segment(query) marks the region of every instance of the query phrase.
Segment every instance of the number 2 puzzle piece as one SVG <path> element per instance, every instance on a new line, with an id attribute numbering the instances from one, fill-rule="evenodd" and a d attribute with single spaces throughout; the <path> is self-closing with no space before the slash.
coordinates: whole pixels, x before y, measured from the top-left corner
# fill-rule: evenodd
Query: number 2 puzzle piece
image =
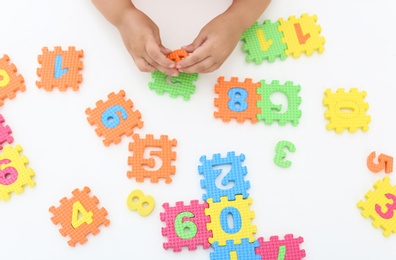
<path id="1" fill-rule="evenodd" d="M 151 74 L 154 81 L 148 84 L 150 89 L 155 91 L 158 94 L 162 95 L 166 92 L 168 92 L 172 98 L 176 98 L 178 96 L 183 96 L 183 100 L 189 100 L 191 94 L 195 93 L 195 85 L 192 83 L 198 79 L 198 73 L 191 73 L 191 74 L 180 72 L 178 76 L 169 76 L 165 74 L 160 71 L 156 70 Z"/>
<path id="2" fill-rule="evenodd" d="M 374 185 L 374 190 L 369 190 L 365 195 L 365 201 L 361 200 L 357 203 L 357 207 L 361 209 L 362 216 L 366 218 L 371 217 L 373 226 L 377 228 L 381 227 L 383 230 L 383 235 L 387 237 L 392 233 L 396 233 L 396 216 L 394 215 L 396 208 L 396 186 L 392 186 L 390 183 L 390 178 L 386 177 L 385 176 L 382 180 L 378 180 Z"/>
<path id="3" fill-rule="evenodd" d="M 246 78 L 243 82 L 239 82 L 237 77 L 231 77 L 231 81 L 225 81 L 223 76 L 218 78 L 218 83 L 214 89 L 218 96 L 218 97 L 214 99 L 214 104 L 219 110 L 214 112 L 214 118 L 221 118 L 225 122 L 229 122 L 234 117 L 238 123 L 243 123 L 246 119 L 250 119 L 252 123 L 258 123 L 257 115 L 261 113 L 261 108 L 257 107 L 257 101 L 260 100 L 260 96 L 257 92 L 257 88 L 260 87 L 260 83 L 253 83 L 251 78 Z"/>
<path id="4" fill-rule="evenodd" d="M 125 100 L 125 93 L 122 89 L 117 95 L 113 92 L 108 95 L 108 99 L 104 102 L 101 100 L 96 102 L 96 106 L 93 110 L 89 108 L 84 112 L 88 115 L 87 119 L 90 124 L 97 126 L 96 130 L 97 136 L 104 136 L 103 143 L 107 146 L 109 146 L 111 142 L 116 144 L 120 142 L 123 135 L 130 136 L 133 134 L 133 128 L 135 127 L 142 128 L 143 122 L 140 120 L 141 116 L 139 110 L 132 111 L 133 103 L 130 99 Z"/>
<path id="5" fill-rule="evenodd" d="M 300 85 L 294 85 L 293 82 L 289 81 L 284 84 L 280 84 L 279 81 L 274 81 L 273 80 L 271 84 L 267 84 L 264 80 L 260 80 L 261 85 L 256 92 L 261 95 L 261 100 L 257 101 L 257 106 L 261 109 L 261 113 L 257 115 L 258 120 L 263 120 L 265 124 L 271 124 L 275 121 L 278 121 L 279 125 L 284 125 L 290 121 L 293 126 L 297 126 L 302 113 L 298 106 L 301 104 L 301 97 L 298 95 L 301 89 Z M 288 102 L 286 111 L 282 112 L 282 105 L 276 105 L 272 103 L 271 99 L 271 95 L 275 93 L 280 93 L 284 94 L 287 98 L 287 102 Z"/>
<path id="6" fill-rule="evenodd" d="M 306 251 L 300 248 L 300 244 L 304 242 L 304 240 L 302 237 L 294 238 L 292 234 L 288 234 L 283 237 L 285 238 L 280 240 L 278 236 L 271 236 L 269 241 L 265 241 L 263 237 L 260 237 L 258 240 L 260 244 L 260 247 L 256 248 L 256 253 L 262 257 L 262 259 L 269 259 L 294 260 L 298 260 L 303 259 L 306 255 Z"/>
<path id="7" fill-rule="evenodd" d="M 11 135 L 12 132 L 9 126 L 7 124 L 6 126 L 4 125 L 5 121 L 4 117 L 0 114 L 0 150 L 4 149 L 3 148 L 2 144 L 6 142 L 9 144 L 11 144 L 13 141 L 14 140 L 12 136 Z"/>
<path id="8" fill-rule="evenodd" d="M 132 153 L 132 156 L 128 157 L 128 165 L 131 165 L 132 170 L 127 172 L 127 177 L 129 178 L 136 177 L 136 182 L 143 182 L 145 178 L 150 178 L 150 182 L 157 183 L 160 178 L 164 178 L 166 183 L 172 183 L 171 175 L 174 175 L 176 171 L 176 167 L 172 165 L 172 161 L 176 159 L 176 153 L 172 149 L 178 144 L 176 139 L 169 140 L 167 135 L 161 135 L 159 139 L 154 139 L 153 135 L 146 135 L 146 137 L 142 139 L 138 134 L 133 135 L 133 136 L 134 142 L 129 143 L 129 149 Z M 144 158 L 145 149 L 149 147 L 154 148 L 159 148 L 162 150 L 154 150 L 150 151 L 150 156 L 158 156 L 161 160 L 161 166 L 157 169 L 153 169 L 156 165 L 154 158 Z M 152 169 L 147 169 L 147 167 Z"/>
<path id="9" fill-rule="evenodd" d="M 257 22 L 254 24 L 244 32 L 241 38 L 243 42 L 243 51 L 247 53 L 246 60 L 248 62 L 254 61 L 256 64 L 260 64 L 266 59 L 270 62 L 274 62 L 278 56 L 282 60 L 286 59 L 287 56 L 285 52 L 287 48 L 286 44 L 282 43 L 283 33 L 278 30 L 279 22 L 272 23 L 270 20 L 265 20 L 263 24 L 259 25 Z"/>
<path id="10" fill-rule="evenodd" d="M 330 130 L 334 129 L 336 133 L 340 133 L 347 129 L 351 132 L 356 132 L 360 127 L 364 133 L 365 132 L 368 131 L 369 127 L 368 125 L 371 120 L 370 116 L 366 115 L 366 112 L 369 107 L 368 103 L 363 101 L 366 95 L 366 91 L 358 92 L 357 88 L 352 88 L 349 92 L 345 92 L 343 88 L 338 88 L 336 93 L 332 93 L 330 89 L 325 90 L 325 96 L 323 100 L 323 104 L 329 108 L 325 113 L 325 117 L 331 121 L 327 125 L 327 129 Z"/>
<path id="11" fill-rule="evenodd" d="M 296 16 L 292 16 L 286 21 L 281 18 L 279 20 L 280 24 L 278 30 L 284 34 L 283 42 L 287 45 L 287 49 L 285 51 L 287 55 L 291 55 L 295 58 L 299 57 L 304 51 L 307 56 L 312 55 L 316 51 L 321 54 L 324 50 L 325 38 L 320 35 L 321 30 L 321 26 L 316 24 L 317 19 L 317 15 L 310 16 L 304 14 L 299 18 L 294 17 Z"/>
<path id="12" fill-rule="evenodd" d="M 8 55 L 3 55 L 3 58 L 0 59 L 0 106 L 3 106 L 5 98 L 11 99 L 15 98 L 17 90 L 23 92 L 27 89 L 24 83 L 24 79 L 21 74 L 17 74 L 17 69 L 14 64 L 10 63 L 10 59 Z"/>
<path id="13" fill-rule="evenodd" d="M 208 240 L 212 235 L 212 232 L 207 230 L 206 226 L 210 221 L 210 217 L 205 215 L 204 211 L 209 205 L 205 202 L 201 204 L 196 200 L 192 200 L 189 205 L 184 205 L 183 201 L 176 202 L 176 206 L 172 207 L 167 203 L 163 203 L 163 207 L 165 211 L 160 213 L 161 221 L 165 222 L 166 226 L 162 228 L 162 235 L 168 237 L 168 241 L 162 244 L 165 249 L 173 248 L 173 252 L 181 252 L 183 246 L 187 246 L 189 250 L 196 250 L 198 245 L 202 245 L 205 250 L 210 247 Z"/>
<path id="14" fill-rule="evenodd" d="M 43 88 L 47 91 L 52 91 L 56 86 L 61 91 L 66 91 L 69 86 L 75 91 L 79 90 L 79 85 L 82 81 L 82 75 L 78 72 L 83 69 L 83 62 L 80 60 L 84 54 L 83 50 L 78 51 L 73 47 L 69 47 L 67 51 L 63 51 L 58 45 L 53 51 L 49 51 L 47 47 L 42 48 L 42 55 L 38 55 L 38 61 L 42 67 L 37 69 L 37 74 L 41 80 L 36 82 L 37 88 Z"/>
<path id="15" fill-rule="evenodd" d="M 74 247 L 77 242 L 84 244 L 87 240 L 86 236 L 91 233 L 91 234 L 95 235 L 100 232 L 99 227 L 101 225 L 107 226 L 110 224 L 110 220 L 106 219 L 107 213 L 106 208 L 98 208 L 99 201 L 95 196 L 91 197 L 89 194 L 90 188 L 84 186 L 83 190 L 76 189 L 72 192 L 73 196 L 69 199 L 66 197 L 60 200 L 60 206 L 58 207 L 51 206 L 49 210 L 54 216 L 50 218 L 55 225 L 59 224 L 62 226 L 59 231 L 64 237 L 68 235 L 70 239 L 68 242 L 69 245 Z"/>
<path id="16" fill-rule="evenodd" d="M 35 182 L 31 178 L 35 176 L 33 169 L 25 167 L 29 162 L 26 156 L 22 156 L 20 155 L 23 150 L 21 146 L 17 145 L 13 147 L 6 145 L 0 155 L 0 199 L 5 201 L 10 199 L 10 193 L 15 192 L 18 194 L 24 192 L 24 186 L 28 185 L 31 187 L 35 186 Z"/>
<path id="17" fill-rule="evenodd" d="M 248 238 L 243 238 L 241 244 L 234 244 L 234 240 L 227 240 L 226 246 L 219 246 L 217 241 L 212 244 L 214 251 L 210 253 L 210 259 L 213 260 L 228 260 L 226 259 L 235 260 L 233 259 L 240 260 L 260 260 L 262 259 L 258 254 L 257 256 L 255 251 L 259 245 L 259 241 L 249 242 Z M 268 258 L 263 258 L 264 260 Z"/>

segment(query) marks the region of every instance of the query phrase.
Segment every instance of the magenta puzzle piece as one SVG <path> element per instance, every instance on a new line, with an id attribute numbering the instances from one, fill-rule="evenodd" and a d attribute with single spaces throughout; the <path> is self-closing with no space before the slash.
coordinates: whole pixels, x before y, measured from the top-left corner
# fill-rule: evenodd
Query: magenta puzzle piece
<path id="1" fill-rule="evenodd" d="M 13 141 L 14 140 L 12 136 L 11 135 L 12 132 L 9 126 L 4 126 L 3 124 L 5 121 L 4 117 L 0 114 L 0 150 L 4 149 L 3 148 L 2 144 L 6 142 L 9 144 L 11 144 Z"/>

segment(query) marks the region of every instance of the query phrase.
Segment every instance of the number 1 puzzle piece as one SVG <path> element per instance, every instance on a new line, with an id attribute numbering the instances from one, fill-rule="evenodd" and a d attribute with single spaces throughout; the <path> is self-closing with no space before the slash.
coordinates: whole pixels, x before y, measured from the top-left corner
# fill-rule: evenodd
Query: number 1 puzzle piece
<path id="1" fill-rule="evenodd" d="M 231 81 L 225 81 L 223 76 L 218 78 L 218 84 L 216 84 L 214 89 L 218 96 L 218 97 L 214 99 L 214 104 L 219 110 L 213 113 L 215 118 L 221 118 L 225 122 L 229 122 L 234 117 L 238 123 L 243 123 L 246 119 L 250 119 L 252 123 L 258 123 L 257 114 L 261 114 L 261 108 L 257 107 L 257 101 L 260 100 L 260 96 L 257 92 L 257 88 L 260 87 L 260 83 L 253 83 L 251 78 L 246 78 L 243 82 L 239 82 L 237 77 L 231 77 Z"/>
<path id="2" fill-rule="evenodd" d="M 132 111 L 133 103 L 130 99 L 125 100 L 125 93 L 122 89 L 117 95 L 113 92 L 108 95 L 108 99 L 104 102 L 101 100 L 96 103 L 96 107 L 93 109 L 87 108 L 85 112 L 88 116 L 87 119 L 90 124 L 97 126 L 96 130 L 97 136 L 104 136 L 103 143 L 107 146 L 109 146 L 111 142 L 116 144 L 120 142 L 123 135 L 130 136 L 133 134 L 133 128 L 137 126 L 139 128 L 143 128 L 143 122 L 140 120 L 141 116 L 139 110 Z"/>
<path id="3" fill-rule="evenodd" d="M 66 197 L 60 200 L 60 206 L 58 207 L 51 206 L 49 210 L 53 215 L 50 220 L 56 225 L 59 224 L 62 226 L 59 231 L 64 237 L 68 235 L 71 239 L 67 242 L 70 246 L 74 247 L 77 242 L 83 244 L 88 241 L 86 235 L 91 234 L 95 235 L 100 232 L 99 228 L 102 224 L 107 227 L 110 223 L 110 220 L 106 219 L 107 213 L 106 208 L 98 208 L 99 200 L 94 196 L 89 196 L 90 188 L 84 186 L 83 190 L 76 189 L 72 192 L 73 196 L 69 199 Z"/>
<path id="4" fill-rule="evenodd" d="M 281 18 L 279 20 L 280 24 L 278 30 L 284 34 L 283 42 L 287 45 L 287 49 L 285 51 L 287 55 L 291 55 L 295 58 L 299 57 L 303 52 L 308 56 L 312 55 L 316 51 L 321 54 L 324 50 L 325 38 L 322 36 L 320 36 L 321 26 L 316 24 L 317 19 L 317 15 L 310 16 L 304 14 L 299 18 L 294 17 L 296 16 L 292 16 L 286 21 Z"/>
<path id="5" fill-rule="evenodd" d="M 282 60 L 286 59 L 287 56 L 285 52 L 287 48 L 286 44 L 282 43 L 283 33 L 278 30 L 279 22 L 272 23 L 270 20 L 266 20 L 261 26 L 257 22 L 254 24 L 244 32 L 241 38 L 243 42 L 243 51 L 247 53 L 246 60 L 248 62 L 254 61 L 256 64 L 260 64 L 266 59 L 270 62 L 274 62 L 278 56 Z"/>
<path id="6" fill-rule="evenodd" d="M 143 182 L 145 178 L 150 178 L 150 182 L 157 183 L 160 178 L 164 178 L 166 183 L 172 183 L 171 175 L 174 175 L 176 171 L 176 167 L 172 165 L 172 161 L 176 159 L 176 153 L 172 149 L 178 144 L 176 139 L 169 140 L 167 135 L 161 135 L 159 139 L 154 139 L 153 135 L 148 135 L 144 138 L 140 138 L 138 134 L 133 135 L 133 136 L 134 142 L 129 143 L 129 149 L 132 153 L 132 156 L 128 157 L 128 165 L 131 165 L 132 170 L 127 172 L 127 177 L 129 178 L 136 177 L 136 182 Z M 161 160 L 161 166 L 157 169 L 146 169 L 156 167 L 154 158 L 144 158 L 144 152 L 148 147 L 155 148 L 160 148 L 160 150 L 156 150 L 150 151 L 150 156 L 158 156 Z"/>
<path id="7" fill-rule="evenodd" d="M 26 87 L 24 83 L 24 79 L 21 75 L 17 73 L 17 69 L 14 64 L 10 63 L 10 59 L 8 55 L 3 55 L 3 58 L 0 59 L 0 106 L 3 106 L 5 98 L 11 99 L 15 98 L 17 91 L 25 92 Z"/>
<path id="8" fill-rule="evenodd" d="M 377 161 L 378 159 L 378 164 L 374 162 L 375 156 L 376 158 L 376 154 L 374 151 L 368 156 L 367 161 L 367 166 L 372 172 L 377 173 L 385 169 L 385 173 L 387 173 L 388 174 L 393 172 L 393 157 L 388 155 L 382 154 L 379 155 Z"/>
<path id="9" fill-rule="evenodd" d="M 306 251 L 300 248 L 300 244 L 304 242 L 303 237 L 294 238 L 292 234 L 288 234 L 283 237 L 285 238 L 280 240 L 278 236 L 271 236 L 269 241 L 265 241 L 263 237 L 260 237 L 258 240 L 260 244 L 260 247 L 256 248 L 256 253 L 262 257 L 262 259 L 286 260 L 290 259 L 291 260 L 298 260 L 303 259 L 306 255 Z"/>
<path id="10" fill-rule="evenodd" d="M 42 48 L 42 55 L 38 55 L 38 61 L 42 67 L 37 69 L 37 74 L 40 78 L 40 81 L 36 81 L 37 88 L 43 88 L 47 91 L 52 91 L 56 86 L 61 91 L 66 91 L 69 86 L 75 91 L 79 90 L 79 85 L 82 81 L 82 74 L 78 73 L 83 69 L 83 62 L 80 60 L 84 55 L 83 49 L 78 51 L 73 47 L 69 47 L 67 51 L 63 51 L 58 45 L 53 51 L 49 51 L 47 47 Z"/>
<path id="11" fill-rule="evenodd" d="M 7 124 L 6 126 L 4 125 L 5 121 L 4 117 L 0 114 L 0 150 L 4 149 L 3 148 L 2 144 L 6 142 L 9 144 L 11 144 L 13 141 L 14 140 L 12 136 L 11 135 L 12 132 L 9 126 Z"/>

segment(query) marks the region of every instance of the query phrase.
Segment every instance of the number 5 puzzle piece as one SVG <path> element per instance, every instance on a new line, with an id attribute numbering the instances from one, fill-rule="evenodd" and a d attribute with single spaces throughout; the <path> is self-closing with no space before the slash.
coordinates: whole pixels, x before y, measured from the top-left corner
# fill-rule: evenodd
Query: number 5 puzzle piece
<path id="1" fill-rule="evenodd" d="M 14 64 L 10 63 L 10 59 L 8 55 L 3 55 L 3 58 L 0 59 L 0 106 L 3 106 L 5 98 L 11 99 L 15 98 L 17 91 L 25 92 L 26 87 L 24 83 L 24 79 L 21 74 L 17 74 L 17 69 Z"/>
<path id="2" fill-rule="evenodd" d="M 66 197 L 60 200 L 60 206 L 58 207 L 51 206 L 49 210 L 53 215 L 50 220 L 56 225 L 59 224 L 62 226 L 59 231 L 64 237 L 68 235 L 70 239 L 68 242 L 69 245 L 74 247 L 77 242 L 84 244 L 87 240 L 87 235 L 91 233 L 95 235 L 100 232 L 99 227 L 101 225 L 107 226 L 110 224 L 110 220 L 106 219 L 107 213 L 106 208 L 98 208 L 99 200 L 94 196 L 89 196 L 90 189 L 84 186 L 83 190 L 76 189 L 72 192 L 73 196 L 69 199 Z"/>
<path id="3" fill-rule="evenodd" d="M 385 173 L 389 174 L 389 173 L 393 172 L 393 157 L 384 154 L 380 154 L 378 158 L 378 164 L 374 162 L 376 155 L 375 151 L 374 151 L 368 156 L 367 161 L 367 166 L 372 172 L 377 173 L 385 169 Z"/>
<path id="4" fill-rule="evenodd" d="M 143 128 L 143 123 L 140 119 L 141 115 L 138 110 L 132 111 L 133 103 L 130 99 L 124 100 L 125 93 L 122 89 L 117 95 L 113 92 L 108 95 L 108 100 L 104 102 L 101 100 L 96 103 L 96 107 L 93 109 L 87 108 L 85 112 L 88 116 L 87 119 L 90 124 L 97 126 L 96 130 L 97 136 L 104 136 L 103 143 L 108 146 L 112 143 L 118 144 L 121 140 L 121 136 L 125 135 L 129 136 L 133 134 L 133 128 L 137 126 L 139 128 Z"/>

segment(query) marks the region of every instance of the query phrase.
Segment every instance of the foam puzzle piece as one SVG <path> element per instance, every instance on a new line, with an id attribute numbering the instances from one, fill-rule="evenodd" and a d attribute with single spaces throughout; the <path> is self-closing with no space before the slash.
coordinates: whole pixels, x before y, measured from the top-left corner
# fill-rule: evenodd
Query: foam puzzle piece
<path id="1" fill-rule="evenodd" d="M 233 240 L 235 244 L 242 244 L 242 239 L 247 238 L 250 242 L 254 242 L 254 235 L 257 231 L 257 227 L 251 224 L 251 220 L 255 218 L 255 212 L 249 210 L 249 205 L 253 203 L 253 200 L 249 197 L 245 199 L 240 195 L 236 195 L 235 200 L 231 201 L 226 197 L 221 197 L 220 202 L 213 202 L 212 197 L 207 200 L 209 207 L 205 209 L 205 214 L 210 217 L 211 222 L 207 224 L 207 229 L 211 231 L 213 236 L 208 241 L 212 244 L 217 241 L 219 246 L 226 246 L 227 240 Z M 232 228 L 229 227 L 227 219 L 228 215 L 232 215 L 234 223 Z"/>
<path id="2" fill-rule="evenodd" d="M 242 46 L 243 51 L 247 53 L 246 60 L 248 63 L 253 61 L 257 64 L 261 64 L 264 60 L 268 60 L 268 62 L 274 62 L 276 58 L 280 58 L 280 60 L 284 60 L 287 56 L 285 52 L 287 48 L 286 44 L 282 42 L 283 33 L 278 30 L 279 22 L 274 22 L 274 23 L 269 20 L 265 20 L 261 25 L 256 22 L 242 34 L 241 39 L 244 42 Z"/>
<path id="3" fill-rule="evenodd" d="M 21 91 L 19 92 L 24 92 L 26 89 L 23 76 L 17 73 L 17 69 L 15 65 L 11 63 L 8 55 L 4 55 L 0 60 L 0 106 L 4 105 L 4 100 L 8 98 L 8 99 L 12 99 L 16 97 L 16 92 Z"/>
<path id="4" fill-rule="evenodd" d="M 338 88 L 336 93 L 332 93 L 331 89 L 326 89 L 325 96 L 323 100 L 323 104 L 329 108 L 325 113 L 325 118 L 330 121 L 326 126 L 328 130 L 334 130 L 338 133 L 342 133 L 346 128 L 351 132 L 356 132 L 360 127 L 363 132 L 367 132 L 369 128 L 368 124 L 371 122 L 371 117 L 366 114 L 369 104 L 363 100 L 366 96 L 366 91 L 359 92 L 356 88 L 351 88 L 349 92 L 345 92 L 344 88 Z"/>
<path id="5" fill-rule="evenodd" d="M 259 242 L 255 241 L 250 243 L 248 238 L 243 238 L 241 244 L 234 244 L 233 240 L 226 241 L 226 246 L 219 246 L 217 242 L 214 242 L 212 245 L 215 251 L 210 253 L 210 260 L 227 260 L 231 259 L 244 260 L 261 260 L 262 258 L 258 255 L 256 255 L 255 250 L 259 246 Z"/>
<path id="6" fill-rule="evenodd" d="M 212 232 L 207 230 L 206 225 L 210 222 L 210 218 L 204 214 L 204 211 L 209 205 L 205 202 L 201 204 L 196 200 L 192 200 L 189 205 L 184 205 L 183 201 L 176 202 L 176 206 L 172 207 L 167 203 L 163 203 L 164 212 L 160 213 L 160 217 L 161 221 L 165 222 L 166 226 L 162 228 L 162 235 L 167 237 L 168 241 L 162 244 L 165 249 L 173 248 L 173 252 L 180 252 L 184 246 L 188 247 L 188 250 L 196 250 L 198 245 L 202 245 L 205 250 L 210 247 L 208 240 L 212 235 Z"/>
<path id="7" fill-rule="evenodd" d="M 381 172 L 383 170 L 388 174 L 393 172 L 393 157 L 385 154 L 380 154 L 377 159 L 378 163 L 375 163 L 374 160 L 376 158 L 376 154 L 374 150 L 368 157 L 367 160 L 367 166 L 372 172 L 377 173 Z"/>
<path id="8" fill-rule="evenodd" d="M 201 156 L 200 160 L 202 164 L 198 168 L 199 175 L 203 175 L 204 179 L 200 181 L 201 188 L 206 189 L 206 193 L 202 195 L 205 202 L 210 198 L 212 198 L 214 202 L 220 202 L 221 198 L 225 196 L 230 200 L 235 200 L 237 195 L 242 195 L 243 198 L 247 198 L 249 195 L 247 191 L 250 187 L 250 182 L 244 180 L 245 175 L 248 173 L 247 168 L 241 164 L 245 159 L 245 155 L 243 154 L 236 156 L 234 151 L 228 152 L 226 157 L 222 158 L 220 154 L 214 154 L 212 159 L 208 160 L 206 156 Z M 217 187 L 216 180 L 223 170 L 224 169 L 214 169 L 214 167 L 227 166 L 231 166 L 230 170 L 221 181 L 221 183 L 224 187 Z M 226 187 L 229 184 L 233 185 L 229 188 Z"/>
<path id="9" fill-rule="evenodd" d="M 175 62 L 178 62 L 185 58 L 189 56 L 188 52 L 183 49 L 178 49 L 169 53 L 166 57 L 171 60 Z"/>
<path id="10" fill-rule="evenodd" d="M 29 185 L 27 186 L 31 187 L 35 186 L 35 182 L 31 179 L 35 176 L 33 169 L 26 167 L 29 162 L 27 157 L 21 155 L 22 151 L 23 151 L 22 146 L 18 145 L 14 147 L 7 145 L 0 154 L 0 199 L 5 201 L 10 199 L 10 195 L 13 191 L 18 194 L 22 193 L 24 190 L 24 186 Z"/>
<path id="11" fill-rule="evenodd" d="M 87 119 L 90 124 L 98 126 L 95 130 L 98 136 L 104 136 L 103 142 L 105 146 L 108 146 L 112 143 L 117 144 L 120 142 L 123 135 L 130 136 L 134 133 L 134 127 L 143 128 L 143 121 L 141 121 L 141 114 L 139 110 L 133 111 L 133 102 L 129 99 L 125 100 L 125 93 L 122 89 L 117 95 L 113 92 L 108 95 L 108 99 L 104 102 L 101 100 L 96 103 L 95 109 L 87 108 L 85 112 L 88 116 Z"/>
<path id="12" fill-rule="evenodd" d="M 320 35 L 321 31 L 321 26 L 316 23 L 317 19 L 317 15 L 308 16 L 307 14 L 303 14 L 299 19 L 294 16 L 289 17 L 286 21 L 281 18 L 279 20 L 280 26 L 279 24 L 278 30 L 284 34 L 283 43 L 287 44 L 287 49 L 285 51 L 286 55 L 291 55 L 295 58 L 300 57 L 301 53 L 305 53 L 308 57 L 316 51 L 321 54 L 324 50 L 325 38 Z"/>
<path id="13" fill-rule="evenodd" d="M 14 141 L 14 139 L 11 135 L 12 131 L 10 127 L 8 125 L 4 125 L 5 121 L 4 117 L 0 114 L 0 150 L 4 149 L 3 148 L 3 145 L 6 141 L 9 145 L 10 144 Z"/>
<path id="14" fill-rule="evenodd" d="M 278 142 L 275 148 L 275 152 L 274 161 L 276 165 L 283 168 L 287 168 L 291 166 L 292 164 L 292 162 L 288 160 L 285 159 L 287 155 L 285 151 L 284 150 L 286 147 L 290 152 L 294 152 L 296 151 L 296 147 L 295 146 L 292 142 L 284 140 Z"/>
<path id="15" fill-rule="evenodd" d="M 251 78 L 247 78 L 242 82 L 239 81 L 237 77 L 231 77 L 231 81 L 225 81 L 223 76 L 218 77 L 218 84 L 216 84 L 214 89 L 218 96 L 218 97 L 214 99 L 214 104 L 219 110 L 214 112 L 214 118 L 221 118 L 225 122 L 229 122 L 232 118 L 236 119 L 238 123 L 242 123 L 249 118 L 253 124 L 258 122 L 257 115 L 261 113 L 261 108 L 257 107 L 257 101 L 261 98 L 259 94 L 257 94 L 257 88 L 260 87 L 260 82 L 253 83 Z"/>
<path id="16" fill-rule="evenodd" d="M 49 210 L 53 215 L 50 220 L 56 225 L 59 224 L 62 226 L 59 231 L 63 237 L 68 235 L 71 239 L 67 242 L 70 246 L 74 247 L 77 242 L 83 244 L 88 241 L 87 236 L 89 234 L 97 235 L 100 231 L 99 227 L 102 225 L 107 226 L 111 223 L 106 217 L 108 213 L 105 208 L 98 208 L 99 201 L 96 196 L 90 196 L 90 187 L 84 187 L 82 190 L 76 189 L 72 192 L 73 196 L 69 199 L 66 197 L 60 200 L 60 206 L 58 207 L 51 206 Z M 78 219 L 79 213 L 82 214 L 82 221 Z M 72 225 L 73 222 L 78 224 Z"/>
<path id="17" fill-rule="evenodd" d="M 150 182 L 157 183 L 160 178 L 165 179 L 165 183 L 172 183 L 171 175 L 174 175 L 176 171 L 176 167 L 172 165 L 172 161 L 176 160 L 176 153 L 172 149 L 178 144 L 176 139 L 169 140 L 167 135 L 161 135 L 159 139 L 154 139 L 153 135 L 146 135 L 145 138 L 141 138 L 137 133 L 133 137 L 134 142 L 129 143 L 129 149 L 132 153 L 132 156 L 128 157 L 128 165 L 131 165 L 132 170 L 127 172 L 127 177 L 129 178 L 136 177 L 136 182 L 143 182 L 145 178 L 150 178 Z M 149 170 L 144 167 L 155 168 L 155 162 L 154 158 L 144 158 L 144 153 L 147 147 L 158 148 L 162 150 L 154 150 L 150 151 L 150 156 L 156 156 L 160 158 L 162 162 L 161 166 L 157 169 Z"/>
<path id="18" fill-rule="evenodd" d="M 155 202 L 154 198 L 150 195 L 145 195 L 141 190 L 137 189 L 134 189 L 128 196 L 127 201 L 127 205 L 129 209 L 133 211 L 137 211 L 141 216 L 146 216 L 150 215 L 153 210 L 155 206 Z"/>
<path id="19" fill-rule="evenodd" d="M 194 93 L 196 88 L 193 83 L 198 79 L 198 73 L 187 73 L 179 72 L 179 76 L 169 76 L 157 70 L 151 73 L 151 74 L 154 81 L 148 83 L 150 89 L 155 91 L 157 94 L 162 95 L 166 92 L 168 92 L 172 98 L 176 98 L 181 95 L 185 101 L 190 100 L 190 95 Z"/>
<path id="20" fill-rule="evenodd" d="M 43 88 L 47 91 L 52 91 L 56 86 L 61 91 L 66 91 L 69 87 L 76 91 L 79 89 L 79 85 L 82 81 L 83 78 L 80 72 L 83 68 L 83 63 L 81 59 L 84 55 L 83 50 L 76 50 L 74 46 L 69 46 L 67 51 L 63 51 L 61 47 L 56 46 L 53 51 L 49 51 L 48 47 L 42 47 L 42 54 L 38 56 L 38 61 L 42 67 L 37 69 L 37 74 L 41 80 L 35 82 L 38 88 Z"/>
<path id="21" fill-rule="evenodd" d="M 361 200 L 357 203 L 357 207 L 361 209 L 362 216 L 366 218 L 370 217 L 372 219 L 372 223 L 374 227 L 383 229 L 383 235 L 387 237 L 392 233 L 396 233 L 396 224 L 395 226 L 396 217 L 394 213 L 396 209 L 396 186 L 392 186 L 390 183 L 390 178 L 385 176 L 382 180 L 378 180 L 374 185 L 374 190 L 369 190 L 365 195 L 365 201 Z"/>
<path id="22" fill-rule="evenodd" d="M 260 81 L 261 86 L 257 89 L 257 93 L 261 95 L 261 99 L 257 102 L 257 106 L 261 109 L 261 113 L 257 114 L 258 120 L 263 120 L 265 124 L 271 124 L 275 121 L 278 121 L 279 125 L 284 125 L 290 121 L 293 126 L 297 126 L 302 113 L 298 106 L 301 104 L 301 97 L 298 95 L 301 89 L 300 85 L 294 85 L 294 83 L 290 81 L 285 82 L 284 84 L 280 84 L 279 81 L 274 80 L 269 84 L 264 80 Z M 282 105 L 274 105 L 271 101 L 271 95 L 275 93 L 283 93 L 287 97 L 288 103 L 287 110 L 281 114 Z"/>
<path id="23" fill-rule="evenodd" d="M 283 237 L 285 238 L 280 240 L 278 236 L 271 236 L 269 241 L 265 241 L 263 237 L 258 238 L 260 245 L 256 250 L 256 253 L 262 257 L 262 259 L 280 259 L 279 256 L 283 254 L 282 260 L 298 260 L 303 259 L 306 255 L 305 249 L 300 249 L 300 246 L 304 241 L 303 237 L 294 238 L 292 234 L 288 234 Z"/>

